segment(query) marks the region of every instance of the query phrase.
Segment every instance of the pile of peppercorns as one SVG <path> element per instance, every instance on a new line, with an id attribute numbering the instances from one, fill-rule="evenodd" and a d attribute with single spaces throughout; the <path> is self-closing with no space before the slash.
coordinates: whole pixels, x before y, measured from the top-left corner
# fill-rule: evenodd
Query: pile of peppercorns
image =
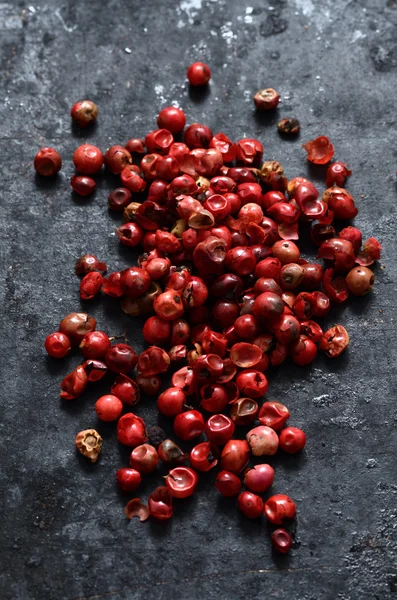
<path id="1" fill-rule="evenodd" d="M 185 113 L 178 107 L 165 107 L 158 116 L 158 129 L 105 152 L 88 143 L 76 149 L 73 159 L 78 174 L 72 177 L 72 189 L 83 197 L 95 190 L 95 175 L 104 167 L 120 177 L 121 186 L 108 195 L 109 210 L 122 212 L 125 223 L 116 230 L 123 246 L 144 248 L 137 265 L 105 276 L 108 266 L 89 253 L 76 262 L 81 298 L 87 302 L 102 292 L 120 301 L 121 309 L 130 316 L 147 315 L 142 334 L 149 347 L 138 356 L 128 343 L 118 343 L 96 327 L 96 320 L 85 313 L 70 313 L 44 342 L 48 354 L 56 359 L 66 356 L 73 346 L 79 346 L 85 361 L 62 380 L 60 397 L 66 401 L 78 399 L 90 382 L 98 381 L 110 370 L 116 377 L 109 394 L 98 399 L 95 406 L 99 420 L 117 422 L 117 441 L 132 448 L 129 467 L 117 470 L 117 483 L 123 492 L 134 492 L 145 474 L 155 470 L 160 460 L 170 467 L 166 482 L 149 496 L 147 505 L 134 497 L 126 506 L 127 517 L 169 519 L 173 513 L 172 499 L 193 495 L 200 474 L 221 466 L 215 485 L 224 497 L 237 496 L 238 508 L 249 518 L 258 518 L 264 513 L 272 524 L 279 526 L 296 515 L 295 501 L 283 494 L 272 495 L 264 502 L 261 495 L 273 485 L 274 469 L 267 462 L 248 467 L 250 457 L 268 457 L 280 450 L 292 454 L 302 451 L 307 440 L 303 430 L 285 425 L 291 414 L 286 406 L 274 401 L 262 401 L 269 387 L 266 374 L 289 358 L 302 367 L 313 362 L 319 348 L 330 358 L 339 356 L 349 345 L 349 336 L 343 325 L 336 325 L 324 333 L 317 320 L 327 315 L 333 303 L 343 303 L 352 295 L 363 295 L 371 290 L 375 277 L 368 267 L 380 257 L 381 245 L 372 237 L 363 244 L 360 230 L 350 225 L 336 229 L 337 224 L 354 218 L 358 212 L 353 197 L 342 187 L 351 172 L 343 162 L 330 163 L 326 176 L 326 189 L 322 196 L 311 182 L 301 176 L 288 180 L 280 163 L 273 161 L 262 162 L 263 146 L 258 140 L 245 138 L 233 143 L 224 133 L 213 134 L 210 128 L 197 122 L 185 128 Z M 157 426 L 147 429 L 143 420 L 132 412 L 121 413 L 139 402 L 141 392 L 156 397 L 158 412 L 172 420 L 176 439 L 194 441 L 205 433 L 206 439 L 193 447 L 189 456 Z M 304 144 L 310 163 L 329 164 L 334 154 L 334 147 L 325 135 Z M 94 463 L 101 451 L 102 439 L 93 428 L 78 433 L 75 446 Z M 61 167 L 61 156 L 52 148 L 43 148 L 36 156 L 34 165 L 39 175 L 54 176 Z M 95 120 L 99 111 L 93 102 L 85 100 L 72 106 L 73 122 L 85 128 Z M 303 260 L 297 243 L 300 229 L 308 229 L 324 265 Z M 279 96 L 273 88 L 258 92 L 253 99 L 258 110 L 272 110 L 278 105 Z M 190 85 L 206 85 L 211 77 L 208 66 L 197 62 L 188 69 Z M 271 536 L 274 549 L 287 553 L 293 540 L 285 529 L 276 529 Z M 300 122 L 286 117 L 277 126 L 284 135 L 296 135 Z M 172 386 L 161 393 L 161 376 L 172 370 Z M 255 426 L 240 440 L 238 427 Z M 183 132 L 183 142 L 173 139 Z M 247 490 L 241 492 L 242 480 Z"/>

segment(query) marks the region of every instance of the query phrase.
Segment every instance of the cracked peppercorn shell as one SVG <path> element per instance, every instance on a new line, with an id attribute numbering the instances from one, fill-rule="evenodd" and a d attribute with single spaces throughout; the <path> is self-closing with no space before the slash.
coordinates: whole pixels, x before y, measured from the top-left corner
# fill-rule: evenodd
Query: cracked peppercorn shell
<path id="1" fill-rule="evenodd" d="M 284 118 L 278 122 L 277 126 L 280 133 L 287 135 L 297 135 L 300 130 L 300 122 L 295 118 Z"/>
<path id="2" fill-rule="evenodd" d="M 90 459 L 92 463 L 95 463 L 97 460 L 101 451 L 102 445 L 102 439 L 98 432 L 94 429 L 88 429 L 79 432 L 76 437 L 75 442 L 77 450 L 84 456 Z"/>

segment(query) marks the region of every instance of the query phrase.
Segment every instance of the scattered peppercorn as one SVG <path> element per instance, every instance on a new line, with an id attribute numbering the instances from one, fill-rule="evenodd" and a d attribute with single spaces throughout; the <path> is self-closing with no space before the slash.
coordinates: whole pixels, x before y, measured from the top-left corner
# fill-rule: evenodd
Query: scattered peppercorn
<path id="1" fill-rule="evenodd" d="M 300 122 L 295 118 L 284 118 L 278 122 L 277 126 L 280 133 L 287 135 L 297 135 L 300 130 Z"/>

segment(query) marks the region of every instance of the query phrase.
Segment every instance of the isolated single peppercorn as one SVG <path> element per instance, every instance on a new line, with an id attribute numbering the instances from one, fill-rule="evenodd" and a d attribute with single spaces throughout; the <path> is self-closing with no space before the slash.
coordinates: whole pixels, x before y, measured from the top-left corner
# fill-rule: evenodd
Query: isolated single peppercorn
<path id="1" fill-rule="evenodd" d="M 42 176 L 49 177 L 55 176 L 60 170 L 62 166 L 62 160 L 60 155 L 57 151 L 49 147 L 45 147 L 40 149 L 36 155 L 34 161 L 34 167 L 37 173 Z"/>
<path id="2" fill-rule="evenodd" d="M 187 76 L 189 83 L 193 86 L 202 86 L 206 85 L 209 81 L 211 77 L 211 72 L 209 66 L 202 62 L 197 62 L 190 65 L 187 71 Z"/>
<path id="3" fill-rule="evenodd" d="M 113 395 L 109 394 L 103 396 L 98 399 L 95 405 L 95 408 L 98 418 L 103 421 L 108 422 L 117 421 L 121 414 L 123 409 L 123 404 L 120 399 Z"/>
<path id="4" fill-rule="evenodd" d="M 283 554 L 287 554 L 292 546 L 292 539 L 289 533 L 283 528 L 279 528 L 272 532 L 271 537 L 271 542 L 274 550 Z"/>
<path id="5" fill-rule="evenodd" d="M 75 442 L 76 447 L 79 452 L 84 456 L 90 459 L 92 463 L 95 463 L 98 459 L 101 449 L 103 440 L 97 431 L 93 429 L 87 429 L 79 432 L 76 437 Z"/>
<path id="6" fill-rule="evenodd" d="M 277 126 L 280 133 L 287 135 L 296 135 L 299 133 L 300 129 L 300 124 L 297 118 L 285 118 L 279 121 Z"/>
<path id="7" fill-rule="evenodd" d="M 69 338 L 64 333 L 60 332 L 54 332 L 47 336 L 44 344 L 48 355 L 54 358 L 63 358 L 70 352 L 71 348 L 71 344 Z"/>
<path id="8" fill-rule="evenodd" d="M 80 127 L 85 128 L 91 125 L 96 121 L 98 114 L 98 110 L 97 106 L 93 101 L 89 100 L 85 100 L 77 102 L 73 105 L 71 111 L 71 115 L 73 122 Z"/>
<path id="9" fill-rule="evenodd" d="M 86 197 L 92 194 L 95 190 L 96 186 L 96 182 L 93 178 L 85 176 L 78 176 L 74 175 L 71 179 L 71 186 L 74 192 L 78 194 L 79 196 Z"/>
<path id="10" fill-rule="evenodd" d="M 279 105 L 280 96 L 278 92 L 272 88 L 268 88 L 257 92 L 254 96 L 254 103 L 257 110 L 265 111 L 274 109 Z"/>
<path id="11" fill-rule="evenodd" d="M 375 277 L 372 271 L 366 267 L 362 266 L 357 266 L 350 271 L 346 277 L 346 282 L 349 289 L 352 294 L 356 296 L 362 296 L 366 294 L 372 290 L 375 281 Z"/>

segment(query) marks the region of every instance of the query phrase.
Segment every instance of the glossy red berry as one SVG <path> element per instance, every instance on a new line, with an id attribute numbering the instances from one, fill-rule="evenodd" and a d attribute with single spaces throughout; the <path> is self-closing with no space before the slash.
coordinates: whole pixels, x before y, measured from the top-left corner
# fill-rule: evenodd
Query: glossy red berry
<path id="1" fill-rule="evenodd" d="M 90 300 L 94 298 L 101 290 L 103 282 L 103 278 L 101 273 L 95 272 L 91 272 L 86 274 L 83 278 L 80 283 L 80 298 L 83 300 Z"/>
<path id="2" fill-rule="evenodd" d="M 120 374 L 112 385 L 111 388 L 111 392 L 121 400 L 125 404 L 131 405 L 135 405 L 139 401 L 140 395 L 139 388 L 136 382 L 128 377 L 124 374 Z"/>
<path id="3" fill-rule="evenodd" d="M 198 483 L 198 475 L 194 470 L 188 467 L 180 466 L 169 471 L 168 475 L 166 478 L 166 485 L 170 491 L 173 497 L 180 498 L 186 498 L 192 496 Z"/>
<path id="4" fill-rule="evenodd" d="M 289 351 L 292 358 L 294 362 L 300 366 L 306 366 L 312 363 L 315 358 L 317 354 L 317 346 L 315 342 L 311 339 L 306 336 L 301 334 L 296 341 L 291 344 Z"/>
<path id="5" fill-rule="evenodd" d="M 255 456 L 269 456 L 274 455 L 277 451 L 279 443 L 278 436 L 272 428 L 262 425 L 250 430 L 247 434 L 246 438 L 251 448 L 252 454 Z"/>
<path id="6" fill-rule="evenodd" d="M 271 542 L 274 550 L 283 554 L 287 554 L 292 546 L 292 539 L 289 533 L 283 528 L 279 528 L 272 532 L 271 537 Z"/>
<path id="7" fill-rule="evenodd" d="M 198 123 L 194 123 L 187 128 L 184 133 L 184 141 L 187 146 L 191 149 L 198 148 L 208 148 L 213 136 L 211 129 L 205 125 Z"/>
<path id="8" fill-rule="evenodd" d="M 104 155 L 104 162 L 106 167 L 111 173 L 116 174 L 120 174 L 126 166 L 132 164 L 132 159 L 131 155 L 125 147 L 118 145 L 116 145 L 109 148 Z"/>
<path id="9" fill-rule="evenodd" d="M 80 344 L 86 334 L 96 329 L 96 320 L 85 313 L 69 313 L 61 322 L 59 326 L 59 331 L 68 337 L 72 346 L 76 346 Z"/>
<path id="10" fill-rule="evenodd" d="M 44 345 L 48 355 L 54 358 L 63 358 L 70 352 L 71 348 L 71 344 L 69 338 L 64 333 L 60 332 L 54 332 L 47 336 Z"/>
<path id="11" fill-rule="evenodd" d="M 96 412 L 99 419 L 106 422 L 110 422 L 118 420 L 123 410 L 123 404 L 120 399 L 113 395 L 108 394 L 103 396 L 98 399 L 95 405 Z"/>
<path id="12" fill-rule="evenodd" d="M 71 186 L 74 192 L 83 197 L 86 197 L 90 195 L 94 192 L 96 187 L 96 183 L 94 179 L 90 177 L 86 176 L 78 176 L 74 175 L 71 179 Z"/>
<path id="13" fill-rule="evenodd" d="M 129 297 L 135 299 L 140 297 L 148 291 L 151 284 L 151 279 L 146 270 L 138 267 L 130 267 L 121 272 L 120 284 L 122 292 Z"/>
<path id="14" fill-rule="evenodd" d="M 82 395 L 86 388 L 88 381 L 88 377 L 84 367 L 80 365 L 69 374 L 65 377 L 61 383 L 61 390 L 60 397 L 65 400 L 73 400 Z"/>
<path id="15" fill-rule="evenodd" d="M 167 290 L 155 298 L 153 305 L 154 311 L 156 312 L 157 316 L 164 320 L 169 321 L 173 321 L 183 316 L 184 311 L 184 307 L 180 293 L 173 290 Z"/>
<path id="16" fill-rule="evenodd" d="M 156 468 L 159 461 L 159 457 L 156 449 L 151 445 L 146 443 L 138 446 L 132 450 L 129 461 L 132 468 L 137 470 L 140 474 L 147 474 L 153 472 Z"/>
<path id="17" fill-rule="evenodd" d="M 126 142 L 125 147 L 131 155 L 141 155 L 145 154 L 145 142 L 143 139 L 139 138 L 132 138 Z"/>
<path id="18" fill-rule="evenodd" d="M 326 177 L 326 186 L 329 187 L 335 185 L 342 188 L 345 182 L 346 178 L 352 174 L 352 171 L 348 168 L 346 164 L 342 162 L 335 162 L 330 164 L 327 170 Z"/>
<path id="19" fill-rule="evenodd" d="M 62 166 L 62 160 L 60 155 L 55 149 L 48 147 L 43 147 L 36 155 L 34 161 L 34 167 L 37 173 L 42 176 L 49 177 L 55 176 L 60 170 Z"/>
<path id="20" fill-rule="evenodd" d="M 216 445 L 223 445 L 231 439 L 235 430 L 235 426 L 233 422 L 230 418 L 225 415 L 221 414 L 213 414 L 207 421 L 205 425 L 205 433 L 209 441 L 210 442 Z"/>
<path id="21" fill-rule="evenodd" d="M 90 272 L 95 271 L 100 271 L 106 273 L 107 269 L 106 263 L 100 261 L 95 255 L 91 254 L 85 254 L 80 257 L 76 262 L 75 267 L 75 271 L 77 275 L 85 275 Z"/>
<path id="22" fill-rule="evenodd" d="M 241 512 L 247 517 L 253 519 L 258 518 L 262 515 L 263 511 L 263 502 L 261 498 L 257 495 L 249 491 L 245 491 L 240 493 L 238 497 L 238 506 Z"/>
<path id="23" fill-rule="evenodd" d="M 291 454 L 294 454 L 300 451 L 305 447 L 306 443 L 306 435 L 301 429 L 294 427 L 289 426 L 281 431 L 279 435 L 279 447 L 284 451 Z"/>
<path id="24" fill-rule="evenodd" d="M 106 333 L 99 331 L 94 331 L 86 334 L 83 339 L 79 346 L 82 353 L 85 358 L 90 359 L 102 359 L 105 355 L 111 344 L 109 337 Z"/>
<path id="25" fill-rule="evenodd" d="M 268 381 L 266 377 L 262 372 L 256 370 L 246 369 L 238 374 L 235 380 L 242 396 L 244 396 L 255 399 L 260 398 L 268 391 Z"/>
<path id="26" fill-rule="evenodd" d="M 135 367 L 138 361 L 138 357 L 134 350 L 128 344 L 116 344 L 107 350 L 105 357 L 106 364 L 111 371 L 117 373 L 127 373 Z"/>
<path id="27" fill-rule="evenodd" d="M 189 81 L 192 86 L 202 86 L 206 85 L 209 81 L 211 77 L 211 72 L 209 66 L 201 62 L 197 62 L 190 65 L 187 71 L 187 77 Z"/>
<path id="28" fill-rule="evenodd" d="M 145 377 L 149 377 L 154 375 L 158 375 L 167 371 L 170 365 L 170 359 L 168 353 L 158 346 L 150 346 L 139 355 L 137 366 L 140 373 Z"/>
<path id="29" fill-rule="evenodd" d="M 125 445 L 135 447 L 147 442 L 146 428 L 143 420 L 139 417 L 132 413 L 127 413 L 119 418 L 117 426 L 117 438 L 119 442 Z"/>
<path id="30" fill-rule="evenodd" d="M 184 412 L 177 415 L 174 422 L 174 432 L 181 440 L 186 441 L 194 439 L 203 433 L 205 425 L 203 417 L 197 410 L 190 410 L 185 412 Z"/>
<path id="31" fill-rule="evenodd" d="M 231 497 L 235 496 L 240 493 L 241 487 L 241 481 L 238 476 L 234 473 L 226 470 L 222 470 L 217 476 L 215 483 L 216 487 L 221 494 L 226 497 Z"/>
<path id="32" fill-rule="evenodd" d="M 280 96 L 278 92 L 272 88 L 268 88 L 257 92 L 254 96 L 254 103 L 257 110 L 264 111 L 272 110 L 278 106 L 280 98 Z"/>
<path id="33" fill-rule="evenodd" d="M 270 427 L 276 431 L 280 431 L 283 427 L 288 419 L 290 415 L 288 408 L 281 403 L 272 401 L 268 401 L 263 404 L 259 412 L 259 420 L 261 424 Z"/>
<path id="34" fill-rule="evenodd" d="M 232 439 L 227 442 L 222 451 L 221 462 L 222 469 L 236 473 L 242 471 L 247 464 L 250 453 L 250 448 L 246 440 L 236 440 Z"/>
<path id="35" fill-rule="evenodd" d="M 183 408 L 186 403 L 186 396 L 180 388 L 172 387 L 167 389 L 158 397 L 157 402 L 157 407 L 159 412 L 164 415 L 169 417 L 173 417 L 183 412 Z"/>
<path id="36" fill-rule="evenodd" d="M 264 512 L 269 521 L 274 524 L 279 525 L 283 524 L 285 520 L 294 518 L 296 514 L 296 506 L 294 501 L 288 496 L 284 494 L 277 494 L 270 497 L 264 504 Z"/>
<path id="37" fill-rule="evenodd" d="M 197 445 L 191 450 L 189 459 L 192 467 L 198 471 L 203 472 L 207 472 L 216 466 L 218 462 L 219 453 L 216 447 L 212 444 L 208 442 L 204 442 Z"/>
<path id="38" fill-rule="evenodd" d="M 244 483 L 247 488 L 253 492 L 258 493 L 262 493 L 268 490 L 272 486 L 274 479 L 274 469 L 268 464 L 260 464 L 255 466 L 251 469 L 247 470 L 244 477 Z"/>
<path id="39" fill-rule="evenodd" d="M 168 487 L 164 486 L 159 486 L 153 493 L 149 495 L 148 500 L 148 505 L 149 511 L 151 516 L 159 520 L 166 520 L 172 517 L 173 513 L 172 500 L 172 495 Z"/>
<path id="40" fill-rule="evenodd" d="M 161 110 L 158 116 L 157 123 L 159 128 L 168 130 L 173 134 L 177 134 L 181 132 L 184 128 L 186 123 L 186 118 L 184 112 L 180 108 L 172 106 L 168 106 Z"/>
<path id="41" fill-rule="evenodd" d="M 351 293 L 356 296 L 361 296 L 365 295 L 372 290 L 374 284 L 375 278 L 374 274 L 371 270 L 364 266 L 357 266 L 350 271 L 346 277 L 346 283 Z"/>
<path id="42" fill-rule="evenodd" d="M 306 151 L 308 155 L 307 158 L 310 162 L 317 164 L 325 164 L 329 162 L 332 158 L 334 154 L 334 148 L 332 144 L 329 139 L 325 136 L 321 136 L 302 145 L 302 146 Z"/>
<path id="43" fill-rule="evenodd" d="M 89 381 L 93 382 L 98 381 L 103 378 L 106 373 L 107 373 L 108 369 L 106 365 L 103 361 L 94 359 L 88 359 L 81 365 L 85 372 Z"/>
<path id="44" fill-rule="evenodd" d="M 73 154 L 73 160 L 76 170 L 81 173 L 87 175 L 91 175 L 100 171 L 103 165 L 103 155 L 99 148 L 90 144 L 85 144 L 78 147 Z"/>
<path id="45" fill-rule="evenodd" d="M 130 468 L 122 468 L 117 471 L 116 476 L 116 480 L 119 487 L 121 491 L 126 492 L 131 492 L 135 491 L 142 481 L 141 474 L 137 470 Z"/>
<path id="46" fill-rule="evenodd" d="M 96 121 L 98 114 L 98 107 L 93 101 L 89 100 L 84 100 L 75 103 L 72 107 L 71 112 L 71 117 L 73 122 L 81 128 L 85 128 L 92 125 Z"/>

